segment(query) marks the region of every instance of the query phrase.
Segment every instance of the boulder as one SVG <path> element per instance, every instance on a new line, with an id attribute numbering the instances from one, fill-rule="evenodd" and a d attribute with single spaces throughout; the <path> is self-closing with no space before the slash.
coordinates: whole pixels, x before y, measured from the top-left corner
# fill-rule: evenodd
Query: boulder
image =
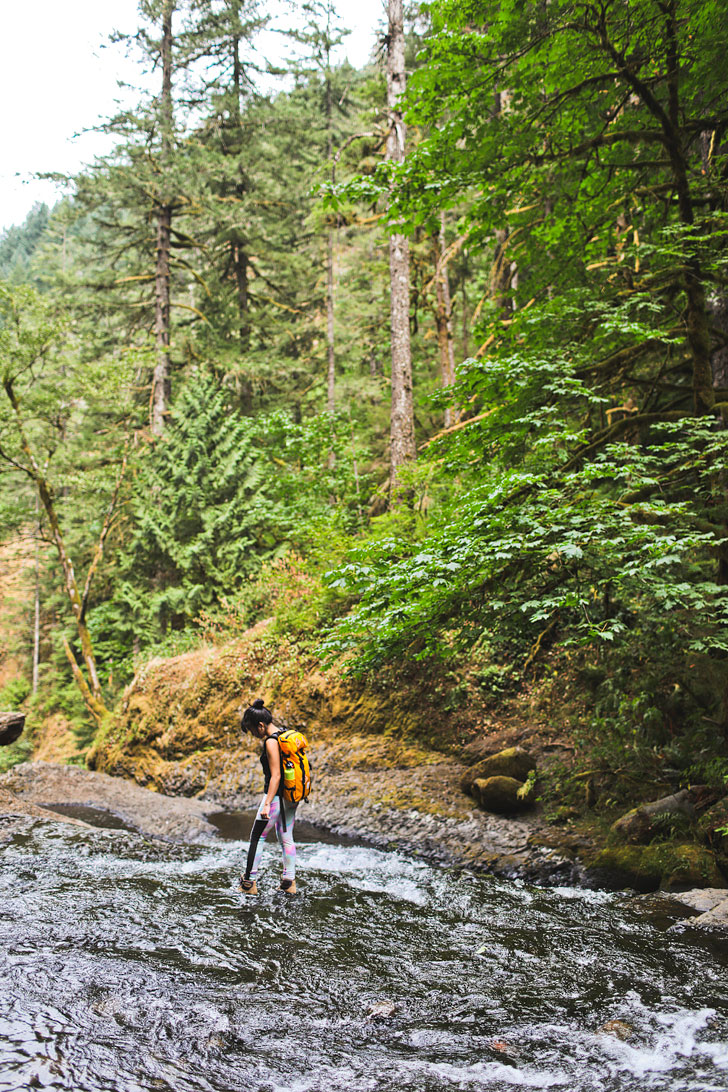
<path id="1" fill-rule="evenodd" d="M 724 888 L 708 888 L 692 890 L 672 896 L 675 900 L 696 911 L 698 916 L 690 919 L 689 926 L 713 931 L 728 932 L 728 891 Z"/>
<path id="2" fill-rule="evenodd" d="M 711 852 L 694 843 L 678 845 L 663 843 L 648 846 L 632 845 L 605 848 L 589 862 L 588 871 L 592 879 L 600 885 L 612 890 L 632 888 L 641 893 L 645 893 L 657 890 L 681 890 L 698 887 L 726 888 L 726 883 Z"/>
<path id="3" fill-rule="evenodd" d="M 0 746 L 6 746 L 15 742 L 21 736 L 25 723 L 25 714 L 14 712 L 4 712 L 0 714 Z"/>
<path id="4" fill-rule="evenodd" d="M 635 1030 L 633 1025 L 618 1019 L 609 1019 L 599 1029 L 600 1033 L 611 1035 L 620 1040 L 625 1041 L 635 1038 Z"/>
<path id="5" fill-rule="evenodd" d="M 493 813 L 506 815 L 525 810 L 531 805 L 527 800 L 523 800 L 518 797 L 518 792 L 524 783 L 511 777 L 501 775 L 475 779 L 473 787 L 473 794 L 480 807 Z"/>
<path id="6" fill-rule="evenodd" d="M 482 759 L 467 770 L 462 779 L 461 786 L 465 793 L 474 795 L 473 785 L 477 779 L 489 779 L 495 777 L 505 777 L 525 783 L 530 771 L 536 768 L 536 763 L 532 755 L 519 746 L 506 749 Z"/>
<path id="7" fill-rule="evenodd" d="M 613 823 L 610 829 L 613 836 L 623 842 L 631 844 L 643 844 L 649 842 L 655 834 L 654 817 L 672 812 L 679 813 L 691 816 L 695 813 L 689 790 L 682 790 L 677 793 L 642 805 L 630 811 Z"/>

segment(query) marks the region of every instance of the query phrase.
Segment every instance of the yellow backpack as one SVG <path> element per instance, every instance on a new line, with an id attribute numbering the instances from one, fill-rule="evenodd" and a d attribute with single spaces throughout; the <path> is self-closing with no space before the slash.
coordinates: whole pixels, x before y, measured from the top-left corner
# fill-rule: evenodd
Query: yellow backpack
<path id="1" fill-rule="evenodd" d="M 311 789 L 311 777 L 309 761 L 306 752 L 308 745 L 306 737 L 300 732 L 295 730 L 287 730 L 276 734 L 281 754 L 281 793 L 282 797 L 292 803 L 297 803 L 307 798 Z"/>

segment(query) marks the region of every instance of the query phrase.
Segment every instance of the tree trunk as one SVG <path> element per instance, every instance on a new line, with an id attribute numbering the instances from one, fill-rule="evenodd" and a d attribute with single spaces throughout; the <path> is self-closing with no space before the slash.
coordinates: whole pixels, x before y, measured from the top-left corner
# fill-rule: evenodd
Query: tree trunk
<path id="1" fill-rule="evenodd" d="M 32 663 L 32 694 L 34 695 L 38 692 L 39 674 L 40 630 L 40 550 L 39 546 L 40 538 L 40 505 L 39 498 L 36 492 L 35 502 L 36 514 L 36 531 L 34 567 L 35 571 L 34 592 L 33 654 Z"/>
<path id="2" fill-rule="evenodd" d="M 64 575 L 65 588 L 75 620 L 83 658 L 89 674 L 92 696 L 104 707 L 90 634 L 85 622 L 85 599 L 79 591 L 73 564 L 67 550 L 58 520 L 51 488 L 39 466 L 28 440 L 12 381 L 7 377 L 3 385 L 14 412 L 23 450 L 27 460 L 27 472 L 35 483 L 40 501 L 48 519 L 52 537 L 58 553 Z M 107 529 L 106 520 L 103 528 Z"/>
<path id="3" fill-rule="evenodd" d="M 334 331 L 334 230 L 331 226 L 328 231 L 327 248 L 327 292 L 326 296 L 327 314 L 327 411 L 333 417 L 335 410 L 335 354 Z"/>
<path id="4" fill-rule="evenodd" d="M 162 90 L 160 103 L 161 153 L 162 179 L 156 213 L 157 232 L 155 278 L 155 329 L 156 363 L 153 376 L 151 407 L 151 430 L 154 435 L 161 435 L 164 429 L 171 393 L 170 328 L 170 267 L 172 204 L 168 189 L 168 174 L 171 164 L 173 119 L 172 108 L 172 16 L 174 9 L 174 0 L 166 0 L 163 10 L 161 52 L 162 76 Z"/>
<path id="5" fill-rule="evenodd" d="M 250 339 L 248 284 L 248 258 L 241 241 L 236 241 L 231 244 L 232 252 L 232 262 L 235 276 L 238 313 L 238 321 L 239 339 L 241 352 L 245 353 L 249 349 Z"/>
<path id="6" fill-rule="evenodd" d="M 448 273 L 445 258 L 446 243 L 445 232 L 445 215 L 443 210 L 440 215 L 440 226 L 435 248 L 436 270 L 435 274 L 437 303 L 436 308 L 436 324 L 438 340 L 440 363 L 441 384 L 444 388 L 452 386 L 455 377 L 454 368 L 454 353 L 452 329 L 452 307 Z M 445 408 L 444 425 L 446 429 L 455 423 L 455 413 L 453 407 L 449 406 Z"/>
<path id="7" fill-rule="evenodd" d="M 326 302 L 327 324 L 327 409 L 329 414 L 333 416 L 335 409 L 335 354 L 334 331 L 334 239 L 335 229 L 330 223 L 327 238 L 327 279 Z M 335 183 L 335 165 L 333 160 L 332 95 L 331 74 L 329 68 L 329 40 L 327 35 L 326 107 L 327 129 L 327 148 L 329 161 L 331 165 L 331 183 Z M 333 460 L 330 455 L 330 465 Z"/>
<path id="8" fill-rule="evenodd" d="M 235 279 L 238 316 L 238 333 L 241 353 L 246 353 L 250 346 L 250 334 L 248 278 L 249 263 L 245 238 L 242 232 L 238 232 L 231 244 L 231 261 Z M 241 136 L 241 115 L 240 104 L 242 92 L 242 66 L 240 58 L 240 36 L 234 35 L 232 39 L 233 92 L 230 110 L 235 133 L 229 150 L 234 153 L 239 151 Z M 239 196 L 244 192 L 244 187 L 240 182 L 235 188 Z"/>
<path id="9" fill-rule="evenodd" d="M 391 316 L 391 352 L 392 362 L 391 381 L 390 480 L 390 503 L 397 503 L 401 467 L 415 458 L 415 449 L 409 314 L 409 250 L 408 239 L 404 234 L 394 231 L 390 235 L 389 246 Z M 389 128 L 386 147 L 387 160 L 396 163 L 404 162 L 406 128 L 399 104 L 406 87 L 402 0 L 388 0 L 387 96 Z"/>
<path id="10" fill-rule="evenodd" d="M 462 274 L 461 295 L 462 299 L 461 306 L 462 311 L 461 316 L 462 346 L 462 353 L 463 359 L 469 359 L 469 318 L 468 309 L 467 280 L 468 270 L 466 262 L 464 262 Z"/>

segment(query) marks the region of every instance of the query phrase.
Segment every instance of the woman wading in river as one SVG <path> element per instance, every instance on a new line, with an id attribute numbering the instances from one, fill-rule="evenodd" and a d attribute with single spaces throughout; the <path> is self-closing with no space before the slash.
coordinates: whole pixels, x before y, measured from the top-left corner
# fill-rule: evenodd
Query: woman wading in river
<path id="1" fill-rule="evenodd" d="M 304 736 L 297 732 L 276 730 L 272 723 L 272 713 L 265 707 L 262 699 L 257 699 L 243 712 L 242 728 L 264 742 L 260 759 L 264 774 L 264 796 L 256 814 L 251 833 L 245 873 L 239 880 L 240 890 L 246 894 L 257 894 L 257 875 L 265 839 L 274 826 L 283 852 L 283 869 L 279 890 L 291 895 L 296 892 L 295 874 L 296 848 L 293 839 L 293 830 L 298 802 L 306 798 L 310 789 L 310 772 L 305 752 L 307 744 Z"/>

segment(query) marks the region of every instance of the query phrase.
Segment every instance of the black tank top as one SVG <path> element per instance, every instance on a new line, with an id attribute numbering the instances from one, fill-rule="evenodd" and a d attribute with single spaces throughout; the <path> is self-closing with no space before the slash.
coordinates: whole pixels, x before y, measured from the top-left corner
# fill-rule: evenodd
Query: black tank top
<path id="1" fill-rule="evenodd" d="M 272 739 L 277 739 L 278 732 L 267 736 L 263 743 L 260 760 L 263 769 L 264 777 L 264 792 L 267 793 L 270 785 L 271 777 L 271 773 L 267 750 L 267 740 Z"/>

